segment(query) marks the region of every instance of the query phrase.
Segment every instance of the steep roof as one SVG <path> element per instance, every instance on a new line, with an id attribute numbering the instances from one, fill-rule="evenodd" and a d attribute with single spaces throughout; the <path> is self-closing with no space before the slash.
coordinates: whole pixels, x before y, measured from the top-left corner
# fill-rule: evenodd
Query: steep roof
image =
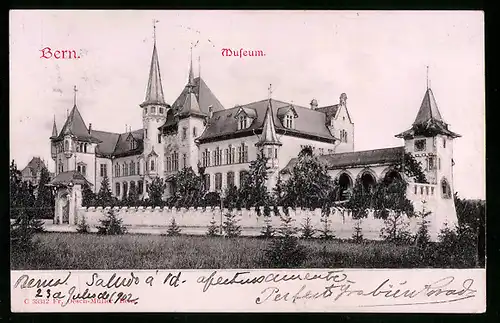
<path id="1" fill-rule="evenodd" d="M 329 169 L 339 169 L 343 168 L 365 166 L 379 164 L 385 164 L 394 163 L 402 160 L 405 151 L 403 146 L 399 147 L 395 147 L 371 150 L 351 152 L 322 155 L 317 158 Z M 285 172 L 291 170 L 297 162 L 299 158 L 292 158 L 282 172 Z"/>
<path id="2" fill-rule="evenodd" d="M 139 129 L 133 131 L 120 134 L 117 141 L 115 148 L 113 152 L 113 156 L 119 157 L 133 155 L 137 155 L 142 154 L 143 150 L 143 139 L 144 129 Z M 131 140 L 135 140 L 136 144 L 136 148 L 134 149 L 131 148 Z"/>
<path id="3" fill-rule="evenodd" d="M 30 161 L 22 171 L 23 172 L 25 172 L 25 170 L 30 169 L 31 173 L 31 174 L 35 174 L 39 172 L 43 168 L 47 168 L 43 161 L 42 161 L 40 157 L 33 157 Z"/>
<path id="4" fill-rule="evenodd" d="M 216 111 L 208 121 L 207 127 L 199 139 L 201 141 L 212 139 L 222 136 L 262 129 L 268 104 L 268 99 L 263 100 L 221 111 Z M 291 106 L 291 104 L 286 102 L 271 99 L 273 119 L 276 130 L 281 133 L 315 136 L 325 140 L 331 141 L 335 140 L 328 129 L 325 124 L 325 114 L 319 111 L 309 109 L 301 106 L 293 105 L 298 116 L 295 120 L 295 129 L 291 129 L 285 128 L 276 112 L 282 107 Z M 234 117 L 240 108 L 249 108 L 255 110 L 256 116 L 251 125 L 247 129 L 238 130 L 238 126 L 237 121 Z"/>
<path id="5" fill-rule="evenodd" d="M 319 111 L 325 113 L 326 117 L 326 122 L 329 123 L 331 122 L 331 119 L 335 118 L 340 107 L 339 104 L 334 104 L 336 105 L 332 105 L 323 107 L 316 108 L 316 111 Z"/>
<path id="6" fill-rule="evenodd" d="M 116 145 L 120 134 L 118 133 L 109 132 L 96 130 L 92 129 L 91 132 L 92 136 L 100 140 L 101 141 L 97 146 L 96 153 L 100 155 L 109 156 L 113 154 Z"/>
<path id="7" fill-rule="evenodd" d="M 185 100 L 178 113 L 178 116 L 182 118 L 183 117 L 196 116 L 205 117 L 207 114 L 201 111 L 195 95 L 193 92 L 193 86 L 192 84 L 188 84 L 188 92 L 185 98 Z"/>
<path id="8" fill-rule="evenodd" d="M 264 119 L 262 133 L 257 144 L 258 146 L 271 145 L 282 145 L 277 136 L 276 131 L 273 120 L 272 104 L 270 99 L 269 101 Z"/>
<path id="9" fill-rule="evenodd" d="M 429 87 L 425 93 L 420 107 L 414 122 L 413 123 L 411 128 L 395 136 L 401 138 L 410 138 L 421 135 L 426 136 L 433 136 L 439 134 L 447 135 L 453 138 L 461 137 L 460 135 L 453 132 L 448 129 L 448 124 L 445 123 L 440 113 L 432 91 Z"/>
<path id="10" fill-rule="evenodd" d="M 213 93 L 204 81 L 204 80 L 199 77 L 193 78 L 193 88 L 192 90 L 196 97 L 200 110 L 206 114 L 210 113 L 207 107 L 212 106 L 213 111 L 217 111 L 224 110 L 224 108 L 220 102 Z M 180 110 L 186 100 L 186 96 L 188 95 L 189 87 L 190 86 L 186 85 L 179 96 L 174 102 L 172 106 L 176 111 Z"/>
<path id="11" fill-rule="evenodd" d="M 78 140 L 94 142 L 99 142 L 99 140 L 93 137 L 89 132 L 81 115 L 76 105 L 74 105 L 61 131 L 57 137 L 52 139 L 58 139 L 58 140 L 62 139 L 66 135 L 70 135 L 75 136 Z"/>
<path id="12" fill-rule="evenodd" d="M 144 102 L 140 105 L 143 106 L 149 104 L 158 104 L 165 105 L 163 90 L 161 80 L 161 76 L 157 51 L 155 41 L 153 48 L 152 58 L 151 61 L 147 88 Z"/>
<path id="13" fill-rule="evenodd" d="M 85 184 L 92 185 L 91 183 L 87 181 L 85 177 L 80 173 L 74 170 L 72 171 L 68 171 L 59 173 L 48 185 L 49 186 L 66 186 L 70 184 L 79 184 L 81 185 Z"/>

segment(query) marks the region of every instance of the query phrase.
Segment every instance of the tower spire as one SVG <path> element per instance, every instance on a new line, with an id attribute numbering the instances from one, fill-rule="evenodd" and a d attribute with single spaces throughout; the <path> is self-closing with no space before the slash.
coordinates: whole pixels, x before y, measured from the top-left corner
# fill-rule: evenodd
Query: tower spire
<path id="1" fill-rule="evenodd" d="M 193 45 L 191 42 L 190 53 L 190 64 L 189 75 L 188 84 L 192 86 L 194 83 L 193 65 L 192 60 L 192 55 Z"/>
<path id="2" fill-rule="evenodd" d="M 141 106 L 141 107 L 148 104 L 161 104 L 165 105 L 164 97 L 161 80 L 161 75 L 160 71 L 158 55 L 156 45 L 156 23 L 159 20 L 153 20 L 153 36 L 154 40 L 152 57 L 151 62 L 147 87 L 145 99 Z"/>
<path id="3" fill-rule="evenodd" d="M 76 106 L 77 98 L 77 91 L 78 91 L 76 86 L 75 84 L 73 89 L 74 93 L 74 106 Z"/>
<path id="4" fill-rule="evenodd" d="M 426 86 L 428 90 L 429 88 L 429 67 L 427 64 L 426 69 L 427 74 L 426 77 Z"/>
<path id="5" fill-rule="evenodd" d="M 269 100 L 264 120 L 262 133 L 256 146 L 273 145 L 277 145 L 281 146 L 282 145 L 277 136 L 276 131 L 272 109 L 271 95 L 272 93 L 270 84 L 269 91 Z"/>
<path id="6" fill-rule="evenodd" d="M 53 124 L 52 133 L 52 137 L 57 137 L 58 133 L 57 132 L 57 128 L 56 123 L 55 116 L 54 114 Z"/>

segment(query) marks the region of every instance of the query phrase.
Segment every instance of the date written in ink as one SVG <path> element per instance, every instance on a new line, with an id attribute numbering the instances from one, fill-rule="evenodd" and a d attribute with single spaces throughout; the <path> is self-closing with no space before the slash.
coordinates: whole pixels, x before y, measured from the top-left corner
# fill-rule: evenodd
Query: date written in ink
<path id="1" fill-rule="evenodd" d="M 57 49 L 53 49 L 49 47 L 46 47 L 40 50 L 41 54 L 40 58 L 47 59 L 81 59 L 80 55 L 77 54 L 76 50 L 71 50 L 63 49 L 65 50 Z"/>

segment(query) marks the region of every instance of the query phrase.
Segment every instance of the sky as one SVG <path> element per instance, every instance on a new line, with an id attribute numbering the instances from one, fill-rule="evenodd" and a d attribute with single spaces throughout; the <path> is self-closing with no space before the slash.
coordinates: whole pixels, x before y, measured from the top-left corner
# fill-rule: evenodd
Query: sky
<path id="1" fill-rule="evenodd" d="M 194 76 L 200 74 L 212 91 L 226 108 L 267 98 L 269 83 L 273 89 L 272 98 L 307 107 L 313 98 L 322 106 L 338 103 L 341 92 L 347 94 L 347 106 L 355 127 L 355 151 L 400 146 L 404 143 L 393 135 L 408 129 L 414 120 L 426 90 L 428 78 L 442 116 L 453 131 L 463 135 L 454 142 L 454 171 L 455 191 L 465 198 L 485 198 L 485 126 L 484 15 L 479 11 L 430 12 L 335 11 L 38 11 L 10 11 L 10 155 L 22 169 L 33 156 L 41 156 L 54 171 L 54 163 L 50 156 L 50 138 L 54 116 L 59 131 L 74 103 L 73 86 L 77 86 L 77 105 L 86 123 L 98 130 L 124 132 L 128 124 L 134 130 L 142 127 L 140 103 L 144 101 L 153 43 L 153 20 L 157 20 L 156 37 L 164 93 L 167 103 L 173 103 L 187 82 L 191 43 L 196 45 L 193 49 Z M 44 47 L 54 50 L 76 50 L 79 59 L 40 58 Z M 222 55 L 222 48 L 264 51 L 265 57 L 226 57 Z"/>

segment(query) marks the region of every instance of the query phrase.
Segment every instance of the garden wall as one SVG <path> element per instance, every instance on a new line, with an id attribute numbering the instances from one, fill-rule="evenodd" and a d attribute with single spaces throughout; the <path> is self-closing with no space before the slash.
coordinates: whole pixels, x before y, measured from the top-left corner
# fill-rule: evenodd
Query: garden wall
<path id="1" fill-rule="evenodd" d="M 211 221 L 215 220 L 218 227 L 225 218 L 220 215 L 230 212 L 224 208 L 222 213 L 219 207 L 211 208 L 181 208 L 123 207 L 115 207 L 116 213 L 130 232 L 145 233 L 165 233 L 173 217 L 184 233 L 202 235 L 206 233 Z M 356 221 L 345 210 L 333 208 L 329 217 L 330 227 L 336 237 L 344 239 L 351 238 Z M 258 216 L 254 207 L 249 210 L 233 210 L 232 213 L 237 215 L 238 223 L 242 229 L 242 235 L 249 236 L 258 236 L 265 223 L 263 215 Z M 294 220 L 293 225 L 300 228 L 307 218 L 310 218 L 312 227 L 318 230 L 324 227 L 324 223 L 320 221 L 321 217 L 321 209 L 310 210 L 290 209 L 289 213 Z M 380 231 L 384 224 L 383 220 L 374 218 L 373 212 L 369 212 L 368 217 L 361 220 L 362 233 L 365 239 L 380 240 Z M 80 208 L 77 213 L 77 222 L 79 223 L 83 216 L 93 230 L 100 224 L 99 220 L 103 218 L 110 208 L 94 207 Z M 411 232 L 416 232 L 419 219 L 415 218 L 405 218 Z M 280 217 L 271 212 L 271 223 L 274 228 L 278 228 L 281 224 Z M 278 206 L 278 211 L 282 214 L 283 209 Z"/>

